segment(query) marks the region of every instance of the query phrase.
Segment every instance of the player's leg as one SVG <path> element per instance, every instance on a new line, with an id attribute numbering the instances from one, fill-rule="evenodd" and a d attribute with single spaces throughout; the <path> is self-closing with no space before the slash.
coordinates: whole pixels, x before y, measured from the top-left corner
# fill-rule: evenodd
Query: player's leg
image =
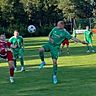
<path id="1" fill-rule="evenodd" d="M 39 49 L 39 54 L 41 61 L 41 65 L 40 63 L 39 69 L 42 69 L 46 63 L 45 64 L 44 56 L 44 52 L 46 52 L 50 51 L 50 44 L 48 43 L 46 44 Z"/>
<path id="2" fill-rule="evenodd" d="M 56 84 L 57 84 L 58 80 L 57 82 L 57 59 L 53 59 L 53 83 Z"/>
<path id="3" fill-rule="evenodd" d="M 69 54 L 69 45 L 67 45 L 67 54 Z"/>
<path id="4" fill-rule="evenodd" d="M 93 47 L 92 38 L 90 38 L 89 41 L 89 45 L 90 51 L 95 52 L 94 48 Z"/>
<path id="5" fill-rule="evenodd" d="M 93 44 L 91 43 L 88 45 L 90 46 L 90 50 L 94 53 L 95 51 L 93 47 Z"/>
<path id="6" fill-rule="evenodd" d="M 46 63 L 45 64 L 44 58 L 44 54 L 45 50 L 42 46 L 39 50 L 39 56 L 41 60 L 41 65 L 40 63 L 39 69 L 42 69 Z"/>
<path id="7" fill-rule="evenodd" d="M 62 50 L 63 49 L 65 45 L 65 41 L 64 40 L 62 44 L 61 45 Z"/>
<path id="8" fill-rule="evenodd" d="M 65 45 L 65 43 L 64 41 L 61 45 L 60 49 L 59 54 L 61 54 Z"/>
<path id="9" fill-rule="evenodd" d="M 44 61 L 44 53 L 45 49 L 43 47 L 39 49 L 39 55 L 42 62 Z"/>
<path id="10" fill-rule="evenodd" d="M 53 77 L 52 75 L 53 79 L 53 83 L 56 84 L 57 82 L 57 60 L 59 55 L 59 51 L 60 47 L 58 46 L 51 48 L 51 54 L 53 62 Z"/>
<path id="11" fill-rule="evenodd" d="M 14 77 L 13 79 L 14 75 L 14 66 L 13 55 L 11 51 L 8 51 L 7 53 L 7 57 L 9 66 L 10 76 L 10 82 L 13 83 L 14 81 Z"/>
<path id="12" fill-rule="evenodd" d="M 88 43 L 87 46 L 87 51 L 85 52 L 89 53 L 90 51 L 90 47 Z"/>
<path id="13" fill-rule="evenodd" d="M 16 61 L 18 56 L 18 52 L 13 51 L 13 55 L 14 65 L 14 71 L 17 71 L 17 61 Z"/>
<path id="14" fill-rule="evenodd" d="M 66 44 L 67 48 L 67 54 L 69 54 L 69 40 Z"/>
<path id="15" fill-rule="evenodd" d="M 22 57 L 18 58 L 20 59 L 21 67 L 21 71 L 25 71 L 24 62 L 24 58 Z"/>
<path id="16" fill-rule="evenodd" d="M 90 51 L 89 41 L 86 39 L 85 41 L 87 44 L 87 51 L 85 52 L 89 53 Z"/>
<path id="17" fill-rule="evenodd" d="M 61 49 L 63 49 L 65 45 L 65 43 L 62 43 L 61 45 Z"/>
<path id="18" fill-rule="evenodd" d="M 21 67 L 21 71 L 25 71 L 24 62 L 24 51 L 25 50 L 21 49 L 19 51 L 19 56 Z"/>
<path id="19" fill-rule="evenodd" d="M 14 66 L 17 71 L 17 69 L 16 58 L 15 60 L 14 58 Z"/>

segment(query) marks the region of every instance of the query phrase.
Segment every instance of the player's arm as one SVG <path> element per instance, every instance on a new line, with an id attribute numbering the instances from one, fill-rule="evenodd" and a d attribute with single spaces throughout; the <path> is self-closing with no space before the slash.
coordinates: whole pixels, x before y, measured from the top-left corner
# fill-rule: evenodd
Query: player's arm
<path id="1" fill-rule="evenodd" d="M 22 36 L 21 37 L 21 46 L 24 50 L 24 40 Z"/>
<path id="2" fill-rule="evenodd" d="M 77 43 L 81 43 L 81 40 L 78 39 L 74 37 L 70 38 L 75 42 Z"/>
<path id="3" fill-rule="evenodd" d="M 86 44 L 86 42 L 80 40 L 75 37 L 71 36 L 69 32 L 65 30 L 66 32 L 66 37 L 68 40 L 71 39 L 75 42 L 78 43 Z"/>
<path id="4" fill-rule="evenodd" d="M 7 51 L 11 51 L 11 48 L 16 48 L 17 46 L 15 44 L 15 46 L 9 42 L 4 43 L 6 44 L 5 50 Z"/>
<path id="5" fill-rule="evenodd" d="M 12 43 L 12 36 L 9 40 L 10 43 Z"/>
<path id="6" fill-rule="evenodd" d="M 13 38 L 12 36 L 9 40 L 8 45 L 10 48 L 15 48 L 13 49 L 17 48 L 17 45 L 13 45 Z"/>
<path id="7" fill-rule="evenodd" d="M 77 43 L 88 44 L 84 41 L 82 41 L 74 37 L 70 38 L 75 42 Z"/>
<path id="8" fill-rule="evenodd" d="M 49 41 L 52 43 L 54 43 L 54 41 L 51 36 L 52 36 L 54 29 L 54 27 L 51 32 L 49 34 Z"/>
<path id="9" fill-rule="evenodd" d="M 10 48 L 16 48 L 18 46 L 16 45 L 11 44 L 13 43 L 8 42 L 7 41 L 7 46 Z"/>

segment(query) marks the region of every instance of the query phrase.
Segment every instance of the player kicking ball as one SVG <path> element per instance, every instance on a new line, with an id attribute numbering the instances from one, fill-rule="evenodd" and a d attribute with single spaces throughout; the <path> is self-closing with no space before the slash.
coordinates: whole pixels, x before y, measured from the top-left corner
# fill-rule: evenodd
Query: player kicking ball
<path id="1" fill-rule="evenodd" d="M 25 71 L 24 64 L 24 57 L 23 59 L 24 55 L 24 50 L 23 37 L 19 35 L 19 33 L 16 29 L 14 32 L 14 36 L 9 39 L 9 42 L 12 44 L 18 46 L 16 48 L 12 48 L 14 57 L 14 63 L 15 71 L 17 71 L 17 66 L 16 61 L 19 57 L 20 60 L 21 66 L 21 72 L 24 71 Z"/>
<path id="2" fill-rule="evenodd" d="M 89 26 L 86 26 L 86 31 L 84 32 L 85 42 L 89 43 L 87 45 L 87 53 L 91 52 L 95 52 L 94 47 L 93 49 L 92 38 L 93 34 L 91 30 L 90 31 Z"/>
<path id="3" fill-rule="evenodd" d="M 13 46 L 10 42 L 6 42 L 5 39 L 6 38 L 4 34 L 1 33 L 0 36 L 0 57 L 4 59 L 8 59 L 9 68 L 10 72 L 10 82 L 13 83 L 14 81 L 14 77 L 13 79 L 14 73 L 14 66 L 13 55 L 10 49 L 11 48 L 16 48 L 16 46 Z"/>
<path id="4" fill-rule="evenodd" d="M 44 52 L 50 52 L 51 54 L 52 59 L 53 63 L 53 72 L 52 79 L 54 84 L 57 84 L 58 80 L 57 79 L 57 61 L 60 49 L 60 46 L 65 39 L 65 38 L 69 40 L 70 39 L 74 40 L 76 42 L 85 43 L 81 41 L 76 38 L 71 36 L 64 28 L 64 22 L 63 21 L 59 21 L 57 24 L 57 26 L 53 28 L 49 35 L 49 38 L 48 42 L 39 49 L 39 53 L 41 61 L 41 63 L 39 67 L 41 70 L 46 64 L 46 63 L 44 59 Z"/>

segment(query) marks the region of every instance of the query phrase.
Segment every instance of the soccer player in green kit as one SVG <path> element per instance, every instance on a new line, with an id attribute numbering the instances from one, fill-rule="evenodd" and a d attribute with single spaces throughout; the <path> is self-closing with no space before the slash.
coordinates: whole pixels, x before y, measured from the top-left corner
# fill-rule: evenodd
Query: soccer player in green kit
<path id="1" fill-rule="evenodd" d="M 17 46 L 16 48 L 12 48 L 14 57 L 14 63 L 15 71 L 17 71 L 16 61 L 19 57 L 20 60 L 21 66 L 21 71 L 25 71 L 24 64 L 24 57 L 23 59 L 24 51 L 24 47 L 23 42 L 24 44 L 23 39 L 23 37 L 18 35 L 20 34 L 19 33 L 16 29 L 14 32 L 14 36 L 9 39 L 9 42 L 14 45 L 18 45 Z"/>
<path id="2" fill-rule="evenodd" d="M 57 24 L 57 26 L 53 28 L 49 35 L 49 38 L 48 43 L 47 43 L 44 45 L 39 49 L 39 53 L 41 61 L 41 63 L 39 67 L 39 69 L 41 69 L 45 66 L 43 65 L 47 65 L 46 64 L 44 60 L 44 52 L 50 52 L 51 54 L 52 59 L 53 63 L 53 72 L 52 79 L 54 84 L 57 84 L 58 80 L 57 79 L 57 75 L 56 77 L 57 73 L 57 61 L 60 49 L 60 46 L 61 44 L 64 40 L 66 38 L 69 40 L 70 39 L 74 40 L 76 42 L 85 43 L 81 41 L 76 38 L 71 36 L 66 30 L 65 28 L 64 30 L 64 22 L 63 21 L 59 21 Z"/>
<path id="3" fill-rule="evenodd" d="M 94 47 L 93 49 L 92 38 L 93 34 L 91 30 L 90 31 L 89 26 L 86 26 L 86 31 L 84 33 L 85 41 L 88 43 L 87 46 L 88 49 L 87 50 L 88 53 L 92 51 L 93 52 L 95 52 Z"/>

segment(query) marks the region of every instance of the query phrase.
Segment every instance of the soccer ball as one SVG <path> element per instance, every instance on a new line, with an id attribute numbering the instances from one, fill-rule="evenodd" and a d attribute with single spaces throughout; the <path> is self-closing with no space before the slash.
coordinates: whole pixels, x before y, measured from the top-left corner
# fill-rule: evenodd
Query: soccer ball
<path id="1" fill-rule="evenodd" d="M 36 32 L 36 27 L 33 25 L 29 25 L 28 28 L 28 32 L 31 33 L 32 33 Z"/>

